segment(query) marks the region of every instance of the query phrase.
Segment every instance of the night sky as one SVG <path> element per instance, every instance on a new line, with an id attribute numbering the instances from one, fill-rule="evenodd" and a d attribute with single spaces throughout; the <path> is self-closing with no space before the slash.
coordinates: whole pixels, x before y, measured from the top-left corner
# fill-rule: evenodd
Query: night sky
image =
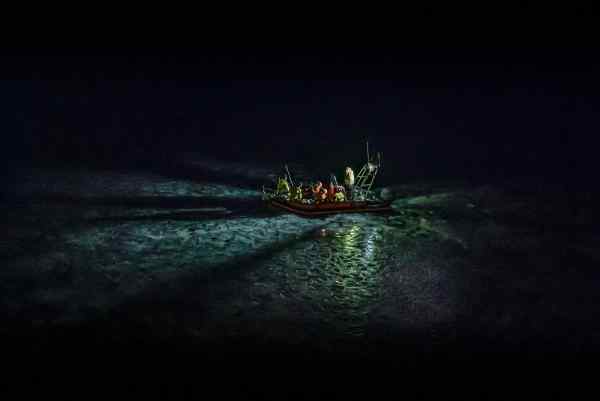
<path id="1" fill-rule="evenodd" d="M 195 151 L 229 159 L 273 159 L 282 158 L 308 160 L 333 152 L 359 152 L 366 137 L 386 153 L 386 159 L 408 176 L 450 175 L 496 177 L 522 175 L 565 179 L 589 172 L 594 161 L 598 121 L 595 112 L 599 99 L 598 62 L 592 51 L 523 49 L 517 50 L 450 49 L 308 50 L 205 50 L 201 49 L 139 50 L 102 51 L 14 51 L 5 58 L 1 70 L 2 83 L 3 131 L 8 142 L 4 149 L 5 157 L 27 162 L 83 163 L 109 165 L 146 162 L 171 161 L 181 151 Z"/>

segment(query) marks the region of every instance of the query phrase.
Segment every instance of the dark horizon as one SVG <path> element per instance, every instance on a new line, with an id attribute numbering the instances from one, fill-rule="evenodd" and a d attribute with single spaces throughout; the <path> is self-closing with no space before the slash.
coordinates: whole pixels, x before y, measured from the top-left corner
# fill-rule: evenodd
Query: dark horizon
<path id="1" fill-rule="evenodd" d="M 5 159 L 17 162 L 69 163 L 111 166 L 173 161 L 181 152 L 195 152 L 218 158 L 237 160 L 276 160 L 280 158 L 309 162 L 328 153 L 357 152 L 368 138 L 379 149 L 384 149 L 388 165 L 405 173 L 407 177 L 472 177 L 492 178 L 528 176 L 565 181 L 589 178 L 595 164 L 595 136 L 600 124 L 595 116 L 600 85 L 595 70 L 599 60 L 586 50 L 517 49 L 467 49 L 259 50 L 142 50 L 130 51 L 14 51 L 2 66 L 3 106 L 9 118 L 5 122 Z"/>

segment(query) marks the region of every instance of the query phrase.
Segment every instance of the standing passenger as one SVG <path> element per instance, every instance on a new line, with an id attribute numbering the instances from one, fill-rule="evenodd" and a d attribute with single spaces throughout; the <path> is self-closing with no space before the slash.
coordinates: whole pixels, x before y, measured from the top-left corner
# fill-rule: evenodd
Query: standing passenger
<path id="1" fill-rule="evenodd" d="M 344 183 L 346 187 L 347 191 L 346 197 L 351 200 L 352 199 L 354 182 L 355 181 L 354 177 L 354 173 L 351 167 L 346 167 L 345 172 L 345 176 Z"/>

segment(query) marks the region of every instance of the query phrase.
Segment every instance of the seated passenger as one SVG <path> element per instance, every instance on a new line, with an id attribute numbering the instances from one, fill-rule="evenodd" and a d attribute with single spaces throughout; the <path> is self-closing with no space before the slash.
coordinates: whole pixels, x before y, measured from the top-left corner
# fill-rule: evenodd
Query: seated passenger
<path id="1" fill-rule="evenodd" d="M 330 182 L 329 187 L 327 194 L 327 197 L 328 201 L 332 202 L 335 201 L 336 188 L 335 187 L 333 183 L 334 182 Z"/>
<path id="2" fill-rule="evenodd" d="M 320 200 L 320 195 L 322 188 L 322 184 L 319 180 L 314 186 L 312 189 L 313 196 L 315 200 Z"/>
<path id="3" fill-rule="evenodd" d="M 295 187 L 292 198 L 293 200 L 300 201 L 303 199 L 303 189 L 301 185 L 296 187 Z"/>
<path id="4" fill-rule="evenodd" d="M 319 200 L 322 202 L 326 202 L 327 200 L 328 192 L 326 188 L 322 186 L 319 195 Z"/>

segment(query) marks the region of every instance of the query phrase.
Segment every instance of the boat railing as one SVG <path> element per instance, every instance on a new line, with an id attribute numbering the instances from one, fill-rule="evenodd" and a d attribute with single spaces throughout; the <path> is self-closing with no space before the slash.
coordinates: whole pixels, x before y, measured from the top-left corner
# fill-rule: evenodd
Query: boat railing
<path id="1" fill-rule="evenodd" d="M 265 187 L 263 184 L 262 188 L 263 200 L 266 200 L 271 198 L 275 196 L 276 194 L 275 190 L 271 188 Z"/>

